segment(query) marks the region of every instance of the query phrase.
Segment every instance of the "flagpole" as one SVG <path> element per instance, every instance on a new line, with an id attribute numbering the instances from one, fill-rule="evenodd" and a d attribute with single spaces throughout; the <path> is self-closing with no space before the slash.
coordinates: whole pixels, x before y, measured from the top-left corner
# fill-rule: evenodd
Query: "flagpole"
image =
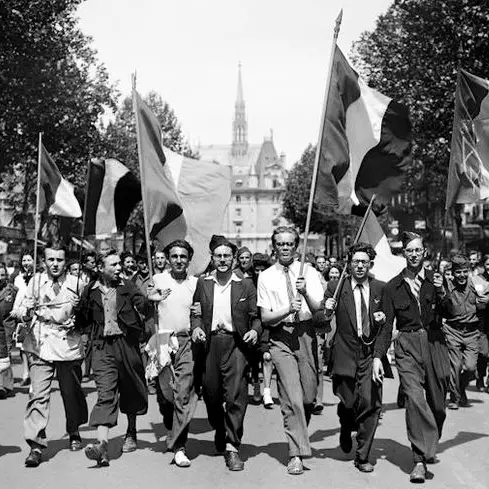
<path id="1" fill-rule="evenodd" d="M 371 210 L 377 194 L 373 194 L 363 218 L 352 245 L 353 246 L 357 244 L 360 238 Z M 346 278 L 347 272 L 347 266 L 345 266 L 342 272 L 336 288 L 333 297 L 333 299 L 337 300 L 337 297 L 341 289 Z"/>
<path id="2" fill-rule="evenodd" d="M 144 166 L 142 156 L 141 147 L 140 128 L 138 112 L 139 107 L 138 107 L 136 95 L 136 72 L 132 76 L 132 85 L 133 109 L 135 116 L 136 124 L 137 142 L 139 163 L 141 178 L 141 187 L 145 181 L 144 174 Z M 146 249 L 148 264 L 149 276 L 152 283 L 153 278 L 153 274 L 151 256 L 151 249 L 149 225 L 148 208 L 148 204 L 146 200 L 146 195 L 143 188 L 141 188 L 142 199 L 143 203 L 144 229 L 145 233 Z"/>
<path id="3" fill-rule="evenodd" d="M 343 13 L 343 9 L 341 9 L 335 23 L 329 63 L 326 82 L 326 86 L 324 98 L 318 138 L 318 142 L 316 148 L 312 179 L 310 191 L 308 208 L 305 227 L 302 252 L 299 275 L 302 276 L 305 263 L 306 254 L 313 208 L 314 198 L 316 187 L 319 163 L 319 159 L 321 150 L 321 141 L 324 130 L 325 118 L 327 110 L 329 92 L 335 55 L 336 43 L 339 34 Z"/>
<path id="4" fill-rule="evenodd" d="M 38 161 L 37 176 L 36 199 L 35 215 L 34 228 L 34 248 L 33 257 L 34 261 L 33 268 L 33 276 L 35 279 L 37 266 L 38 244 L 39 220 L 40 194 L 41 182 L 41 172 L 42 150 L 42 132 L 39 132 L 38 147 Z M 40 279 L 38 282 L 40 283 Z"/>
<path id="5" fill-rule="evenodd" d="M 91 163 L 91 159 L 87 162 L 86 183 L 84 197 L 84 202 L 82 218 L 82 223 L 80 247 L 78 260 L 79 264 L 79 269 L 78 273 L 77 278 L 76 292 L 78 293 L 81 274 L 82 272 L 82 265 L 83 245 L 85 233 L 85 227 L 87 208 L 87 204 L 89 188 L 90 174 Z"/>

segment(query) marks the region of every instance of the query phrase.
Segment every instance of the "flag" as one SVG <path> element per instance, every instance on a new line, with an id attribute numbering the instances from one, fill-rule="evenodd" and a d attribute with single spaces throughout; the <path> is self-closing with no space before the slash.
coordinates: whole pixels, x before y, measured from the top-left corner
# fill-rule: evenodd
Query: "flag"
<path id="1" fill-rule="evenodd" d="M 370 211 L 361 234 L 359 241 L 371 244 L 374 248 L 377 254 L 372 268 L 369 273 L 380 281 L 387 282 L 400 273 L 402 269 L 406 267 L 406 261 L 404 257 L 393 255 L 387 238 L 382 229 L 374 213 Z"/>
<path id="2" fill-rule="evenodd" d="M 84 236 L 110 234 L 122 231 L 125 227 L 130 215 L 141 198 L 141 185 L 136 176 L 125 166 L 116 159 L 95 159 L 90 162 L 87 193 L 86 198 Z"/>
<path id="3" fill-rule="evenodd" d="M 75 196 L 73 185 L 63 178 L 57 166 L 54 162 L 51 156 L 41 142 L 40 161 L 40 202 L 39 211 L 46 210 L 49 214 L 54 215 L 72 218 L 78 218 L 82 216 L 81 208 Z"/>
<path id="4" fill-rule="evenodd" d="M 446 209 L 450 208 L 454 203 L 472 203 L 486 201 L 489 197 L 489 81 L 475 76 L 460 68 L 458 76 L 455 98 L 455 107 L 447 188 Z"/>
<path id="5" fill-rule="evenodd" d="M 331 80 L 323 129 L 319 144 L 319 166 L 315 202 L 337 207 L 339 212 L 348 214 L 356 211 L 358 207 L 366 208 L 373 194 L 377 195 L 376 200 L 378 204 L 386 203 L 394 192 L 400 189 L 403 175 L 411 162 L 411 127 L 407 110 L 392 99 L 367 86 L 349 64 L 340 49 L 336 45 Z"/>

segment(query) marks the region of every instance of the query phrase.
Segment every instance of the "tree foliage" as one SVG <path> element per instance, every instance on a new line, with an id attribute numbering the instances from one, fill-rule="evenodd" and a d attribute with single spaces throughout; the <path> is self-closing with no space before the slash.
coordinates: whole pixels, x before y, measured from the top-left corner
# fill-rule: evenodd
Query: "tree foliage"
<path id="1" fill-rule="evenodd" d="M 409 109 L 413 126 L 414 144 L 413 152 L 414 164 L 410 174 L 406 180 L 406 189 L 418 197 L 411 209 L 434 215 L 436 208 L 442 207 L 445 199 L 457 73 L 459 64 L 465 69 L 481 77 L 489 78 L 489 2 L 485 0 L 442 0 L 434 1 L 412 0 L 396 0 L 384 15 L 379 16 L 374 31 L 363 33 L 352 49 L 352 58 L 356 67 L 372 87 L 406 105 Z"/>

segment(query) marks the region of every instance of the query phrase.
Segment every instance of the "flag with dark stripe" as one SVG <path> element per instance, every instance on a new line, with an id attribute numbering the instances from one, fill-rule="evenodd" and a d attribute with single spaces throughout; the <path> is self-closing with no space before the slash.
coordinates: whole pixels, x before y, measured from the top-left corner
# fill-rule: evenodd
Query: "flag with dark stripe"
<path id="1" fill-rule="evenodd" d="M 366 208 L 373 194 L 377 195 L 376 201 L 377 205 L 387 202 L 394 192 L 398 191 L 402 184 L 404 175 L 411 162 L 411 126 L 406 108 L 388 97 L 367 86 L 349 64 L 340 49 L 336 46 L 331 83 L 329 91 L 323 132 L 320 143 L 319 168 L 315 200 L 326 205 L 337 207 L 340 213 L 361 213 L 362 209 Z"/>

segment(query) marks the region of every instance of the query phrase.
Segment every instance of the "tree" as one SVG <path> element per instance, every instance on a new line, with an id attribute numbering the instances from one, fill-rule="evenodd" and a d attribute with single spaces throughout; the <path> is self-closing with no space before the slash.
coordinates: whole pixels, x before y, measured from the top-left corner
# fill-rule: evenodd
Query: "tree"
<path id="1" fill-rule="evenodd" d="M 15 175 L 22 184 L 20 199 L 10 202 L 18 219 L 25 227 L 28 208 L 34 201 L 33 182 L 36 172 L 38 133 L 43 132 L 43 142 L 56 161 L 62 174 L 75 184 L 81 184 L 84 179 L 87 160 L 100 150 L 102 141 L 98 126 L 100 117 L 107 108 L 115 108 L 116 96 L 114 88 L 109 84 L 107 70 L 97 60 L 95 51 L 90 45 L 91 39 L 79 30 L 75 11 L 82 0 L 10 0 L 0 4 L 0 17 L 2 21 L 0 32 L 0 84 L 1 88 L 0 107 L 0 171 L 7 175 L 2 177 L 3 184 Z"/>
<path id="2" fill-rule="evenodd" d="M 437 226 L 445 200 L 456 82 L 459 63 L 465 69 L 479 76 L 489 78 L 489 3 L 485 0 L 444 0 L 434 1 L 412 0 L 396 0 L 384 15 L 379 16 L 374 31 L 363 33 L 352 49 L 352 58 L 356 67 L 372 87 L 405 104 L 409 109 L 413 126 L 414 144 L 413 151 L 414 163 L 406 182 L 405 189 L 410 195 L 404 210 L 426 215 L 429 229 Z"/>

